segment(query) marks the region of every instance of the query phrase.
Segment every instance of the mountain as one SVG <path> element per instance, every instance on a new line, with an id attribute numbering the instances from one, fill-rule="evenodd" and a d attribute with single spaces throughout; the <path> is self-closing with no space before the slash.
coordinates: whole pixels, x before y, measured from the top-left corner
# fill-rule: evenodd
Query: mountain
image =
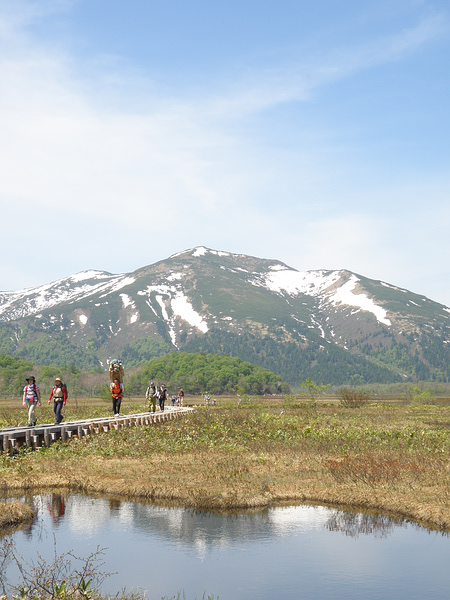
<path id="1" fill-rule="evenodd" d="M 15 292 L 0 292 L 0 351 L 41 364 L 74 365 L 84 369 L 104 369 L 111 358 L 120 357 L 127 368 L 174 351 L 204 352 L 236 356 L 275 372 L 294 386 L 309 377 L 317 381 L 338 384 L 416 380 L 449 381 L 450 312 L 448 308 L 421 295 L 344 270 L 319 270 L 300 272 L 281 262 L 197 247 L 171 256 L 167 259 L 126 274 L 116 275 L 101 271 L 86 271 L 46 285 Z"/>

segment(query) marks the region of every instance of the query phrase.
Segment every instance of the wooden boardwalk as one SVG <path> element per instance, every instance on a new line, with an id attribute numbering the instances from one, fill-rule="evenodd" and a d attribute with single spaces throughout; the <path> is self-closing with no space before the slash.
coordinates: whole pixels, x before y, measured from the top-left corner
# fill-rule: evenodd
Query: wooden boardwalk
<path id="1" fill-rule="evenodd" d="M 85 420 L 64 422 L 60 424 L 44 424 L 31 427 L 26 426 L 5 428 L 0 430 L 0 449 L 9 454 L 14 454 L 22 445 L 36 450 L 50 445 L 57 440 L 67 441 L 74 438 L 80 439 L 84 436 L 116 430 L 126 427 L 145 425 L 150 426 L 170 421 L 190 413 L 194 409 L 187 407 L 168 407 L 162 412 L 151 413 L 147 412 L 129 415 L 98 418 Z"/>

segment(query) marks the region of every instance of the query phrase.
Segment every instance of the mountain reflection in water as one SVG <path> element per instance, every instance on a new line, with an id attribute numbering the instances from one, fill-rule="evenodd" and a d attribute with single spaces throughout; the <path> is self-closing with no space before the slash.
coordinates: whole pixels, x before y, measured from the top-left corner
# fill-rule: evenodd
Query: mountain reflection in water
<path id="1" fill-rule="evenodd" d="M 107 593 L 115 593 L 124 588 L 145 590 L 149 598 L 171 597 L 184 590 L 187 600 L 209 593 L 223 600 L 286 600 L 292 598 L 384 598 L 388 597 L 448 599 L 449 580 L 447 565 L 450 538 L 442 533 L 432 532 L 402 520 L 371 513 L 357 513 L 318 506 L 297 506 L 273 508 L 250 512 L 225 514 L 188 509 L 161 507 L 142 503 L 77 495 L 51 494 L 36 496 L 32 500 L 39 515 L 26 530 L 14 534 L 18 552 L 24 556 L 39 552 L 51 559 L 55 537 L 58 553 L 73 549 L 78 556 L 85 556 L 98 547 L 105 548 L 106 571 L 118 573 L 107 581 Z"/>
<path id="2" fill-rule="evenodd" d="M 66 496 L 64 493 L 33 497 L 33 503 L 38 516 L 27 530 L 29 534 L 42 526 L 42 518 L 47 512 L 51 517 L 53 527 L 57 529 L 66 513 L 66 502 L 68 502 L 68 528 L 75 534 L 82 534 L 84 538 L 91 538 L 107 524 L 115 521 L 142 532 L 149 531 L 187 546 L 224 545 L 234 540 L 242 538 L 248 540 L 269 538 L 286 535 L 295 527 L 301 526 L 307 529 L 323 527 L 330 531 L 339 532 L 354 537 L 361 535 L 371 535 L 377 537 L 386 537 L 398 527 L 406 527 L 406 522 L 400 518 L 395 518 L 376 513 L 358 513 L 319 506 L 300 506 L 282 507 L 235 513 L 207 512 L 198 510 L 175 507 L 170 508 L 115 499 L 96 499 L 86 496 Z"/>

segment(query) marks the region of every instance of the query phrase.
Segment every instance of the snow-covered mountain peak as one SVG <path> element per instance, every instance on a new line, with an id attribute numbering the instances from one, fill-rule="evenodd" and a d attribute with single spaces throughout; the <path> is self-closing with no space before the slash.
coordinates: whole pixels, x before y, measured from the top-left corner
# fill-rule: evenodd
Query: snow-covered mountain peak
<path id="1" fill-rule="evenodd" d="M 0 292 L 0 351 L 32 358 L 38 365 L 71 361 L 92 369 L 119 354 L 129 365 L 137 366 L 146 360 L 175 350 L 196 351 L 237 355 L 290 377 L 336 378 L 337 372 L 345 383 L 379 378 L 396 381 L 403 376 L 405 369 L 422 377 L 447 376 L 448 365 L 450 313 L 448 309 L 412 292 L 344 270 L 321 270 L 299 271 L 277 260 L 230 253 L 198 246 L 128 274 L 114 274 L 97 270 L 87 270 L 48 284 L 16 292 Z M 410 358 L 404 359 L 407 347 Z"/>

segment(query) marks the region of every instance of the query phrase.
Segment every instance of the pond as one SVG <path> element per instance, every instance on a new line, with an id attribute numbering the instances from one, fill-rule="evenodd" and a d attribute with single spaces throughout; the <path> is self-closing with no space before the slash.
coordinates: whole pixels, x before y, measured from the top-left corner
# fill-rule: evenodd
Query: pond
<path id="1" fill-rule="evenodd" d="M 356 599 L 449 599 L 450 581 L 448 566 L 450 555 L 450 539 L 447 534 L 431 531 L 409 522 L 377 514 L 356 513 L 317 506 L 300 506 L 273 508 L 250 513 L 222 514 L 179 508 L 167 508 L 142 503 L 74 495 L 51 494 L 35 496 L 33 500 L 38 509 L 38 517 L 30 527 L 12 534 L 18 553 L 29 561 L 39 553 L 50 562 L 56 553 L 73 550 L 76 555 L 86 557 L 99 547 L 104 548 L 105 571 L 115 573 L 103 583 L 103 592 L 114 594 L 123 590 L 143 592 L 152 600 L 185 594 L 186 600 L 199 599 L 209 594 L 221 600 Z M 7 575 L 13 578 L 12 566 Z"/>

